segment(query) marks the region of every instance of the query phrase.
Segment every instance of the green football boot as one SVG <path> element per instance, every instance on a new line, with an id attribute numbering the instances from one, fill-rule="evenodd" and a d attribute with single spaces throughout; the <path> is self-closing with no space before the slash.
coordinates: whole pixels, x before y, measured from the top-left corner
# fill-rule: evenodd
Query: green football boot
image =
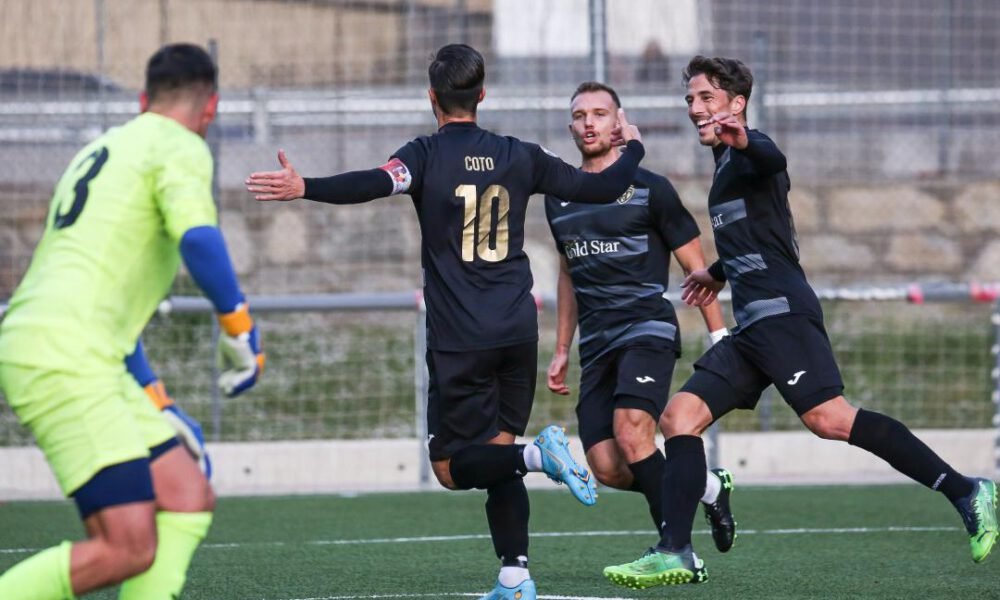
<path id="1" fill-rule="evenodd" d="M 955 503 L 970 536 L 970 543 L 973 560 L 978 563 L 983 561 L 990 553 L 998 538 L 997 501 L 997 488 L 996 483 L 988 479 L 974 479 L 975 487 L 971 495 Z"/>
<path id="2" fill-rule="evenodd" d="M 606 567 L 603 572 L 606 578 L 617 585 L 634 589 L 643 589 L 659 585 L 671 585 L 691 583 L 695 584 L 705 582 L 708 575 L 703 561 L 696 556 L 689 544 L 678 553 L 667 553 L 651 548 L 640 558 L 630 563 Z"/>
<path id="3" fill-rule="evenodd" d="M 731 549 L 737 536 L 736 531 L 737 524 L 732 513 L 730 505 L 730 499 L 734 489 L 733 477 L 727 470 L 719 468 L 710 471 L 721 480 L 721 489 L 715 501 L 711 504 L 702 503 L 706 520 L 710 526 L 713 540 L 719 552 L 726 552 Z"/>

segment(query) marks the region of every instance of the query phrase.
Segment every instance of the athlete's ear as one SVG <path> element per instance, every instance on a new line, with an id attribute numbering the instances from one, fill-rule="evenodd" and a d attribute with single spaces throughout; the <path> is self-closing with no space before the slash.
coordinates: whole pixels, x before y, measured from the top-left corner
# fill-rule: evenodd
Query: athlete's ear
<path id="1" fill-rule="evenodd" d="M 204 108 L 202 117 L 206 127 L 214 120 L 218 111 L 219 95 L 216 91 L 207 101 Z"/>
<path id="2" fill-rule="evenodd" d="M 486 89 L 485 84 L 481 89 L 477 102 L 477 104 L 483 102 L 486 96 Z"/>
<path id="3" fill-rule="evenodd" d="M 745 121 L 746 117 L 745 112 L 747 102 L 745 97 L 741 95 L 737 95 L 730 100 L 730 114 L 741 118 Z"/>
<path id="4" fill-rule="evenodd" d="M 147 112 L 149 105 L 149 100 L 147 92 L 144 90 L 140 92 L 139 97 L 140 112 L 142 113 Z"/>

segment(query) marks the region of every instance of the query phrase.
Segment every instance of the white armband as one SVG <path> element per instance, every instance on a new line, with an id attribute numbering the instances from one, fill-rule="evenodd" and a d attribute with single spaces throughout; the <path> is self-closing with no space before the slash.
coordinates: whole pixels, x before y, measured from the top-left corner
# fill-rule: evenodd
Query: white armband
<path id="1" fill-rule="evenodd" d="M 392 158 L 389 162 L 379 167 L 388 174 L 392 181 L 393 187 L 392 195 L 403 193 L 408 191 L 412 182 L 412 176 L 406 165 L 402 161 L 397 158 Z"/>

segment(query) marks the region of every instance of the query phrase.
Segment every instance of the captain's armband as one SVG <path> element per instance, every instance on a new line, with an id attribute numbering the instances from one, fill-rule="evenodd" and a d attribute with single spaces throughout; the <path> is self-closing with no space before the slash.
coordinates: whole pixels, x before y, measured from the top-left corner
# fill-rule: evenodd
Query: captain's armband
<path id="1" fill-rule="evenodd" d="M 406 165 L 399 158 L 393 158 L 379 168 L 387 173 L 391 179 L 393 187 L 392 192 L 393 195 L 403 193 L 409 190 L 412 180 L 412 175 Z"/>

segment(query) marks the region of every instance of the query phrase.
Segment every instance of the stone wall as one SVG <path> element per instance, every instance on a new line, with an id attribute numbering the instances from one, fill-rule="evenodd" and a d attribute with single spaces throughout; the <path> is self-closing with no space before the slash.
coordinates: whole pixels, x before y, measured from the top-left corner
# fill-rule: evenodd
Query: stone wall
<path id="1" fill-rule="evenodd" d="M 827 284 L 894 282 L 914 280 L 976 280 L 995 281 L 1000 279 L 1000 182 L 981 182 L 963 185 L 927 183 L 910 185 L 802 187 L 793 185 L 790 201 L 799 239 L 802 264 L 814 285 Z M 695 182 L 678 186 L 683 199 L 698 219 L 703 231 L 710 231 L 704 202 L 696 203 L 691 199 L 706 197 L 708 188 Z"/>
<path id="2" fill-rule="evenodd" d="M 876 186 L 795 188 L 790 198 L 799 236 L 802 263 L 815 286 L 938 280 L 1000 281 L 1000 181 L 961 185 L 931 184 Z M 398 197 L 358 206 L 335 207 L 307 202 L 285 203 L 257 203 L 239 189 L 223 193 L 220 216 L 236 267 L 250 292 L 272 294 L 354 291 L 392 291 L 420 286 L 419 248 L 420 232 L 408 197 Z M 0 188 L 5 209 L 0 218 L 0 298 L 7 298 L 23 273 L 42 228 L 48 204 L 48 190 L 33 188 Z M 537 290 L 554 294 L 558 261 L 545 224 L 541 202 L 532 202 L 527 227 L 526 249 L 532 261 Z M 676 181 L 678 190 L 705 233 L 710 231 L 705 204 L 707 188 L 703 181 Z M 707 236 L 703 241 L 709 260 L 714 259 L 714 248 Z"/>

